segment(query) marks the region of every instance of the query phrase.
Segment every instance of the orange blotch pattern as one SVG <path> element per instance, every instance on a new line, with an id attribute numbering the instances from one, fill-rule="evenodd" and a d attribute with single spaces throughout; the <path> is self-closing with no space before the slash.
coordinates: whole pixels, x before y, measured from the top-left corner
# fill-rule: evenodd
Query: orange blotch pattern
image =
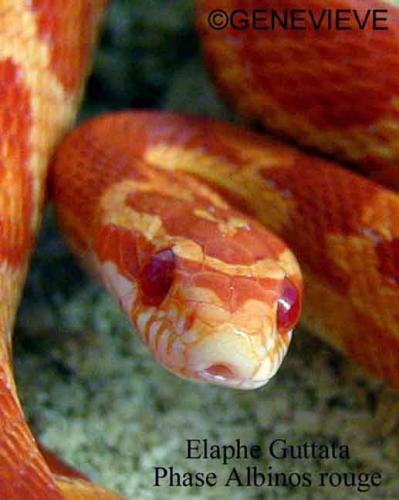
<path id="1" fill-rule="evenodd" d="M 128 230 L 115 225 L 100 225 L 94 235 L 94 251 L 100 262 L 113 262 L 117 266 L 120 273 L 128 279 L 137 279 L 140 270 L 144 264 L 150 257 L 155 249 L 154 245 L 150 242 L 140 233 L 132 229 Z"/>
<path id="2" fill-rule="evenodd" d="M 91 40 L 73 38 L 79 28 L 74 22 L 73 10 L 68 10 L 73 1 L 60 2 L 45 0 L 4 2 L 0 8 L 0 15 L 3 26 L 0 35 L 0 132 L 0 261 L 1 267 L 0 294 L 2 298 L 0 309 L 0 497 L 5 499 L 58 500 L 64 498 L 39 449 L 25 420 L 16 392 L 12 374 L 10 331 L 22 285 L 26 267 L 37 227 L 37 216 L 42 207 L 37 206 L 42 197 L 45 170 L 56 139 L 72 119 L 74 95 L 69 100 L 48 70 L 48 55 L 63 57 L 64 73 L 69 73 L 69 81 L 65 81 L 71 92 L 78 92 L 82 81 L 83 66 L 75 65 L 80 50 L 79 43 L 89 48 Z M 63 33 L 60 25 L 54 27 L 51 9 L 58 4 L 59 14 L 74 29 Z M 66 48 L 70 43 L 75 47 L 76 57 L 67 48 L 56 55 L 51 50 L 63 44 Z M 40 18 L 44 44 L 36 39 L 36 21 Z M 47 112 L 51 118 L 52 130 L 46 130 L 42 116 Z M 80 19 L 82 25 L 94 23 L 97 16 L 90 12 L 90 19 Z M 59 35 L 68 36 L 69 40 L 60 41 Z M 74 483 L 70 482 L 69 493 L 73 493 Z M 32 7 L 39 14 L 36 19 Z M 85 489 L 89 495 L 90 486 Z M 76 69 L 81 74 L 73 74 Z"/>
<path id="3" fill-rule="evenodd" d="M 30 156 L 30 130 L 32 125 L 30 93 L 24 84 L 21 72 L 11 59 L 0 61 L 0 159 L 0 260 L 16 267 L 24 263 L 32 247 L 34 237 L 31 226 L 32 204 L 32 182 L 28 164 Z"/>
<path id="4" fill-rule="evenodd" d="M 295 162 L 291 169 L 267 168 L 261 173 L 267 182 L 273 181 L 273 189 L 286 193 L 295 200 L 296 208 L 293 218 L 282 230 L 281 236 L 294 249 L 299 261 L 309 266 L 313 272 L 325 280 L 338 291 L 343 294 L 347 293 L 351 280 L 350 275 L 342 271 L 329 257 L 326 251 L 328 236 L 332 234 L 345 235 L 355 234 L 360 236 L 363 228 L 360 219 L 360 214 L 378 192 L 378 186 L 359 178 L 337 166 L 333 169 L 319 160 L 309 157 L 303 158 L 304 164 Z M 298 234 L 307 235 L 302 237 Z"/>
<path id="5" fill-rule="evenodd" d="M 44 461 L 36 446 L 27 424 L 22 416 L 21 409 L 11 388 L 8 370 L 2 365 L 0 369 L 0 423 L 0 497 L 6 499 L 20 499 L 41 500 L 45 498 L 49 500 L 61 500 L 62 498 Z"/>
<path id="6" fill-rule="evenodd" d="M 80 89 L 82 76 L 86 70 L 88 65 L 92 47 L 92 41 L 97 21 L 97 12 L 101 4 L 106 4 L 101 0 L 75 0 L 71 1 L 59 0 L 32 0 L 32 9 L 36 15 L 40 38 L 52 46 L 51 55 L 51 68 L 58 77 L 67 92 L 74 93 Z M 71 10 L 75 11 L 72 16 Z"/>
<path id="7" fill-rule="evenodd" d="M 257 260 L 268 256 L 273 259 L 286 247 L 278 238 L 272 235 L 265 237 L 265 228 L 247 218 L 243 219 L 243 227 L 229 232 L 226 228 L 231 217 L 238 214 L 230 210 L 219 209 L 210 205 L 209 200 L 197 195 L 190 201 L 163 194 L 154 188 L 154 191 L 139 192 L 135 191 L 127 196 L 126 203 L 137 212 L 150 214 L 159 216 L 166 231 L 170 236 L 181 237 L 191 240 L 202 246 L 205 254 L 230 264 L 252 264 Z M 181 189 L 185 191 L 184 176 L 174 175 L 169 175 L 171 184 L 180 181 Z M 200 208 L 214 220 L 209 220 L 197 214 Z M 160 176 L 166 174 L 162 172 Z"/>
<path id="8" fill-rule="evenodd" d="M 293 9 L 304 9 L 293 0 L 221 0 L 198 0 L 197 5 L 197 19 L 205 57 L 221 93 L 241 114 L 260 123 L 268 129 L 295 140 L 299 143 L 350 162 L 378 181 L 392 187 L 399 188 L 399 135 L 398 131 L 399 115 L 399 7 L 380 0 L 372 4 L 359 0 L 335 0 L 327 4 L 320 0 L 312 0 L 306 3 L 306 13 L 300 16 L 310 18 L 309 10 L 317 20 L 324 10 L 331 10 L 334 15 L 338 9 L 350 10 L 352 30 L 345 31 L 323 27 L 319 30 L 255 30 L 251 27 L 237 31 L 230 27 L 223 30 L 213 30 L 208 26 L 207 17 L 213 9 L 224 9 L 228 12 L 238 9 L 244 9 L 251 13 L 256 9 L 265 10 L 269 25 L 272 8 L 283 17 L 284 8 L 290 14 Z M 388 30 L 374 30 L 370 21 L 364 30 L 358 29 L 354 14 L 356 12 L 360 20 L 365 18 L 368 9 L 387 10 Z"/>
<path id="9" fill-rule="evenodd" d="M 328 29 L 323 22 L 320 30 L 295 31 L 291 30 L 259 31 L 252 29 L 241 30 L 227 29 L 221 35 L 232 49 L 237 51 L 238 57 L 244 62 L 254 90 L 271 99 L 285 111 L 293 115 L 304 114 L 316 127 L 344 129 L 355 125 L 368 126 L 381 117 L 393 114 L 391 98 L 399 95 L 399 58 L 392 57 L 399 49 L 399 10 L 381 1 L 372 3 L 372 9 L 389 9 L 389 31 L 373 30 L 371 22 L 367 23 L 365 31 L 359 31 L 354 16 L 347 25 L 353 29 L 346 31 Z M 244 8 L 250 11 L 257 9 L 265 10 L 275 9 L 284 20 L 284 9 L 291 10 L 301 8 L 295 0 L 276 1 L 272 0 L 232 0 L 226 3 L 229 10 Z M 306 9 L 312 11 L 316 19 L 321 17 L 323 9 L 349 9 L 358 13 L 360 19 L 364 19 L 371 4 L 360 0 L 336 0 L 327 4 L 319 0 L 306 1 Z M 369 56 L 378 46 L 380 57 L 376 60 Z M 218 2 L 210 1 L 209 10 Z"/>

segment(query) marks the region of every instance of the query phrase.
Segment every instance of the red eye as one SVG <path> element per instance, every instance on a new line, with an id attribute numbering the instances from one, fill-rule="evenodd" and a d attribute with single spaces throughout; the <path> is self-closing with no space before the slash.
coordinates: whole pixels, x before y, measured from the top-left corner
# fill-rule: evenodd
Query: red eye
<path id="1" fill-rule="evenodd" d="M 285 278 L 283 282 L 280 299 L 278 299 L 277 316 L 277 325 L 280 332 L 285 333 L 292 329 L 295 326 L 299 319 L 301 306 L 299 293 L 297 289 L 289 279 Z"/>
<path id="2" fill-rule="evenodd" d="M 143 267 L 140 272 L 139 279 L 141 298 L 144 304 L 154 306 L 160 305 L 168 293 L 172 284 L 175 266 L 175 255 L 171 249 L 166 249 L 155 253 Z"/>

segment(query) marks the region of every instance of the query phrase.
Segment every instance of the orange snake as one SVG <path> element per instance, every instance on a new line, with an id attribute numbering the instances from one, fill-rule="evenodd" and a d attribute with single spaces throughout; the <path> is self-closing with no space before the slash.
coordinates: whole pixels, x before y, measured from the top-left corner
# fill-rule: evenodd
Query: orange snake
<path id="1" fill-rule="evenodd" d="M 148 112 L 127 112 L 101 117 L 83 125 L 68 135 L 54 157 L 50 186 L 59 221 L 71 245 L 86 266 L 102 279 L 135 324 L 143 339 L 164 367 L 184 377 L 244 388 L 260 387 L 275 373 L 287 349 L 292 329 L 299 317 L 303 282 L 294 256 L 285 244 L 257 222 L 256 218 L 289 244 L 300 263 L 305 285 L 303 320 L 309 327 L 394 386 L 399 386 L 399 196 L 380 185 L 343 169 L 332 162 L 253 133 L 211 120 Z M 1 181 L 0 202 L 1 295 L 0 496 L 8 499 L 119 498 L 92 483 L 35 444 L 17 398 L 11 363 L 11 330 L 42 208 L 47 164 L 59 139 L 74 119 L 91 48 L 105 0 L 48 1 L 0 0 L 0 147 Z M 226 9 L 275 6 L 272 1 L 199 0 L 197 16 L 206 59 L 222 91 L 243 114 L 308 147 L 320 149 L 352 163 L 386 185 L 398 186 L 399 92 L 398 86 L 399 4 L 396 0 L 375 2 L 390 11 L 390 31 L 323 32 L 321 37 L 282 31 L 270 37 L 252 30 L 210 30 L 205 21 L 214 8 Z M 360 0 L 339 0 L 329 7 L 366 9 Z M 313 0 L 307 4 L 316 11 L 322 2 Z M 284 0 L 286 8 L 294 7 L 294 0 Z"/>

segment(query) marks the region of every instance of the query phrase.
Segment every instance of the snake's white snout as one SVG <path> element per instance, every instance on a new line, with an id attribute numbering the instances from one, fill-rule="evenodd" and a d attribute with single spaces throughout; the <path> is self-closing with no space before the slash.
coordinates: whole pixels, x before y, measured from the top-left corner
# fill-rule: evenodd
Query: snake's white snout
<path id="1" fill-rule="evenodd" d="M 265 385 L 274 374 L 279 366 L 286 351 L 285 343 L 280 346 L 278 340 L 272 342 L 271 350 L 275 351 L 273 355 L 263 348 L 254 349 L 255 340 L 243 333 L 239 333 L 232 328 L 228 328 L 213 335 L 207 336 L 190 351 L 190 356 L 191 378 L 218 385 L 241 389 L 255 389 Z"/>

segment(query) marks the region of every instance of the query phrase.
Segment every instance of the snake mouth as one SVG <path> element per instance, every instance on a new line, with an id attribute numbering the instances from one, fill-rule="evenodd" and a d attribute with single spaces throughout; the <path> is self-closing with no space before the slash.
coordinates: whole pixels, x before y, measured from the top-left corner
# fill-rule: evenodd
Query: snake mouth
<path id="1" fill-rule="evenodd" d="M 258 387 L 258 384 L 253 384 L 251 380 L 239 371 L 239 369 L 235 368 L 230 364 L 219 362 L 214 362 L 206 368 L 197 372 L 198 378 L 205 382 L 216 385 L 239 389 L 253 389 Z M 265 381 L 260 384 L 263 385 Z"/>
<path id="2" fill-rule="evenodd" d="M 201 371 L 199 374 L 201 378 L 207 381 L 220 384 L 227 383 L 233 384 L 238 378 L 235 372 L 231 366 L 227 364 L 223 363 L 213 363 L 208 367 Z"/>
<path id="3" fill-rule="evenodd" d="M 264 385 L 268 381 L 270 377 L 268 377 L 262 380 L 253 380 L 240 373 L 239 370 L 235 369 L 231 365 L 223 363 L 213 363 L 213 364 L 197 373 L 199 379 L 207 383 L 243 390 L 249 390 L 256 389 Z"/>

